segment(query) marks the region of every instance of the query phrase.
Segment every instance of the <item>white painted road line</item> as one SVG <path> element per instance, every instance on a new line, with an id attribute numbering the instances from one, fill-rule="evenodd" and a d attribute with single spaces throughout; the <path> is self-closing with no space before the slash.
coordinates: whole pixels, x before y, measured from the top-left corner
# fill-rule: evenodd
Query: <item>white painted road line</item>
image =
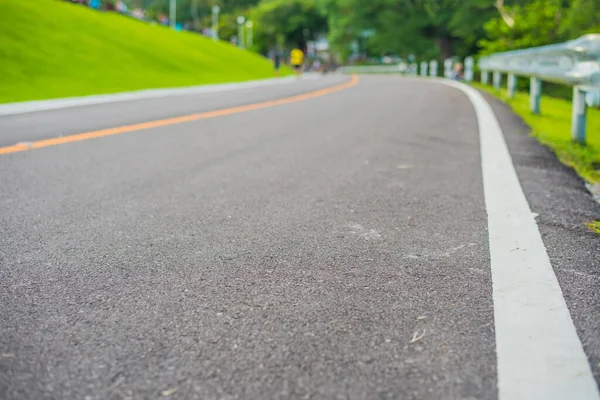
<path id="1" fill-rule="evenodd" d="M 442 83 L 458 88 L 467 95 L 474 107 L 477 116 L 479 128 L 485 201 L 488 218 L 498 370 L 499 400 L 543 399 L 548 400 L 600 400 L 598 388 L 570 315 L 549 259 L 534 217 L 523 192 L 499 124 L 490 106 L 479 92 L 464 84 L 443 80 Z"/>

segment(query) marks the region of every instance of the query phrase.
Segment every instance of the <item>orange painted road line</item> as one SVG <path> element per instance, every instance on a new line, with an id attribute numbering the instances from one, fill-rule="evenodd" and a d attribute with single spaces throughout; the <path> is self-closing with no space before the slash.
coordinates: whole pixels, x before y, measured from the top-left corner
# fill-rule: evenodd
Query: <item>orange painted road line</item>
<path id="1" fill-rule="evenodd" d="M 188 122 L 234 114 L 292 103 L 326 95 L 358 85 L 359 79 L 357 76 L 352 76 L 351 80 L 345 83 L 307 93 L 302 94 L 280 99 L 229 108 L 184 116 L 153 121 L 111 128 L 59 137 L 41 140 L 29 143 L 20 143 L 15 145 L 4 147 L 0 147 L 0 154 L 6 154 L 20 152 L 33 149 L 109 136 Z"/>

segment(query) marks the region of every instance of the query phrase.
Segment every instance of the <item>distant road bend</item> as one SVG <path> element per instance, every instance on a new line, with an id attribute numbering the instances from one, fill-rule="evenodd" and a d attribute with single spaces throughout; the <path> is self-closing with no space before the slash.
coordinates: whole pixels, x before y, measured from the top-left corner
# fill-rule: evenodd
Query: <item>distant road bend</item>
<path id="1" fill-rule="evenodd" d="M 582 226 L 584 221 L 600 212 L 578 178 L 526 134 L 526 127 L 504 106 L 461 84 L 386 76 L 349 77 L 333 75 L 263 87 L 100 104 L 0 116 L 0 399 L 457 399 L 598 399 L 600 368 L 600 240 Z"/>

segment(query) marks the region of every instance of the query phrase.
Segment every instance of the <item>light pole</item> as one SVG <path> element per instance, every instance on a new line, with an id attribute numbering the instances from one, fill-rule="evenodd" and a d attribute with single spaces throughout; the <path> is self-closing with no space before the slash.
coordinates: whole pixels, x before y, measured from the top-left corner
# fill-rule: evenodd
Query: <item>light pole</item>
<path id="1" fill-rule="evenodd" d="M 169 19 L 170 25 L 173 29 L 175 28 L 176 20 L 176 0 L 170 0 L 170 12 Z"/>
<path id="2" fill-rule="evenodd" d="M 216 40 L 215 41 L 219 39 L 218 32 L 218 18 L 220 10 L 219 6 L 217 5 L 216 5 L 212 7 L 212 26 L 213 40 Z"/>
<path id="3" fill-rule="evenodd" d="M 245 19 L 242 15 L 237 18 L 238 28 L 238 43 L 239 47 L 245 47 L 244 38 L 244 25 Z"/>
<path id="4" fill-rule="evenodd" d="M 249 20 L 246 23 L 246 27 L 247 31 L 246 36 L 247 47 L 250 48 L 252 48 L 253 44 L 253 32 L 252 30 L 253 26 L 253 22 Z"/>

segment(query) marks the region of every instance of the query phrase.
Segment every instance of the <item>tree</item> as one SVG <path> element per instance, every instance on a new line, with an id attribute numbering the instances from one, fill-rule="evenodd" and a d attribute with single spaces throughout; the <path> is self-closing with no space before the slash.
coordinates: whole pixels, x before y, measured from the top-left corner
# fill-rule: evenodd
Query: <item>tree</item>
<path id="1" fill-rule="evenodd" d="M 586 33 L 600 32 L 600 3 L 596 0 L 531 0 L 525 3 L 506 8 L 505 12 L 511 16 L 512 23 L 508 23 L 504 18 L 500 17 L 493 18 L 485 24 L 485 37 L 478 42 L 482 49 L 482 54 L 486 54 L 524 48 L 540 46 L 548 44 L 557 43 L 576 38 Z"/>
<path id="2" fill-rule="evenodd" d="M 350 44 L 358 37 L 361 26 L 361 21 L 363 20 L 361 8 L 356 8 L 356 0 L 318 0 L 317 5 L 320 11 L 323 15 L 327 15 L 328 28 L 329 28 L 328 36 L 331 48 L 338 52 L 343 61 L 350 55 Z M 369 6 L 368 2 L 365 6 Z"/>
<path id="3" fill-rule="evenodd" d="M 587 33 L 600 33 L 600 1 L 596 0 L 574 0 L 565 13 L 565 17 L 561 25 L 561 32 L 567 39 L 573 39 Z"/>
<path id="4" fill-rule="evenodd" d="M 329 11 L 330 40 L 337 46 L 343 47 L 356 38 L 362 29 L 374 29 L 376 34 L 369 42 L 370 46 L 382 53 L 394 53 L 405 56 L 412 54 L 424 59 L 434 57 L 445 58 L 455 55 L 465 56 L 476 51 L 478 38 L 484 33 L 483 25 L 489 19 L 499 14 L 497 4 L 492 0 L 373 0 L 366 2 L 359 0 L 330 0 L 326 6 Z"/>
<path id="5" fill-rule="evenodd" d="M 480 40 L 481 53 L 485 54 L 523 48 L 534 47 L 558 42 L 561 38 L 559 32 L 561 19 L 564 15 L 561 0 L 535 0 L 525 5 L 519 5 L 507 8 L 506 12 L 512 16 L 512 26 L 501 16 L 489 20 L 485 25 L 485 38 Z"/>
<path id="6" fill-rule="evenodd" d="M 254 23 L 254 36 L 255 50 L 266 54 L 274 45 L 290 48 L 300 47 L 304 49 L 307 40 L 313 40 L 318 33 L 327 33 L 327 20 L 318 8 L 315 0 L 262 0 L 251 13 L 251 17 Z"/>

